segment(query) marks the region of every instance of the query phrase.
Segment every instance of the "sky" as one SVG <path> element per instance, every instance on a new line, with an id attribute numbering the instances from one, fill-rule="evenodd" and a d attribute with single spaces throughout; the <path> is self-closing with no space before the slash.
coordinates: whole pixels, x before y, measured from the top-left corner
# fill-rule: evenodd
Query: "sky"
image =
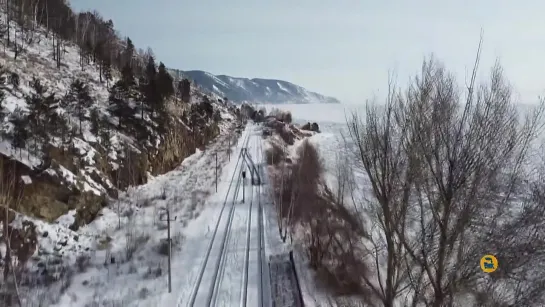
<path id="1" fill-rule="evenodd" d="M 545 17 L 545 1 L 535 0 L 516 1 L 418 0 L 379 1 L 361 0 L 271 0 L 267 1 L 249 0 L 70 0 L 72 7 L 77 10 L 96 10 L 107 19 L 112 19 L 115 27 L 122 36 L 129 36 L 138 48 L 151 47 L 156 57 L 168 67 L 184 70 L 204 70 L 212 73 L 251 78 L 267 78 L 285 80 L 326 95 L 333 96 L 347 103 L 363 103 L 368 99 L 384 97 L 390 75 L 402 87 L 418 72 L 424 59 L 432 54 L 456 75 L 462 87 L 469 77 L 482 31 L 483 44 L 479 77 L 484 81 L 495 61 L 499 60 L 509 81 L 513 85 L 516 102 L 532 103 L 545 93 Z"/>

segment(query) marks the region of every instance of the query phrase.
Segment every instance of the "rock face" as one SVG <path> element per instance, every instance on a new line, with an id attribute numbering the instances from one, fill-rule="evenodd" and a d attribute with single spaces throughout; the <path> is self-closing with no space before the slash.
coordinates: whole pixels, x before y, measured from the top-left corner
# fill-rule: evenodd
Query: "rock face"
<path id="1" fill-rule="evenodd" d="M 190 88 L 191 101 L 185 102 L 173 95 L 166 97 L 163 109 L 159 110 L 142 107 L 142 102 L 119 98 L 112 94 L 113 84 L 122 79 L 114 79 L 110 83 L 99 80 L 97 68 L 91 64 L 83 70 L 79 63 L 66 63 L 60 71 L 40 45 L 29 49 L 25 55 L 16 59 L 8 58 L 5 66 L 0 66 L 0 93 L 5 101 L 13 102 L 13 109 L 0 104 L 0 199 L 10 203 L 11 209 L 24 215 L 51 223 L 71 210 L 75 211 L 75 219 L 70 227 L 73 231 L 92 221 L 106 204 L 107 197 L 116 198 L 118 193 L 128 187 L 146 183 L 149 175 L 157 175 L 172 170 L 186 158 L 218 135 L 223 122 L 237 118 L 236 107 L 232 105 L 207 96 L 196 88 Z M 68 94 L 79 85 L 79 95 L 89 100 L 89 105 L 84 108 L 71 100 Z M 69 45 L 65 50 L 67 59 L 78 58 L 80 50 Z M 44 49 L 53 38 L 42 37 L 42 43 L 46 42 Z M 140 87 L 134 86 L 131 91 L 139 93 Z M 123 109 L 117 107 L 123 99 Z M 141 93 L 134 97 L 143 100 Z M 18 129 L 11 128 L 18 123 Z"/>
<path id="2" fill-rule="evenodd" d="M 325 96 L 308 90 L 302 87 L 289 82 L 280 80 L 255 78 L 253 79 L 232 77 L 225 75 L 214 75 L 204 71 L 195 70 L 191 71 L 177 71 L 182 75 L 192 80 L 198 85 L 207 91 L 215 94 L 221 97 L 226 97 L 230 100 L 236 103 L 240 103 L 245 102 L 261 104 L 310 103 L 341 103 L 336 98 Z"/>
<path id="3" fill-rule="evenodd" d="M 17 205 L 17 211 L 29 216 L 52 222 L 70 210 L 76 209 L 75 221 L 70 228 L 74 230 L 92 221 L 106 204 L 106 195 L 117 198 L 117 191 L 125 189 L 130 185 L 139 185 L 147 182 L 147 173 L 154 175 L 162 174 L 176 167 L 188 156 L 194 153 L 196 149 L 204 145 L 219 134 L 218 122 L 214 120 L 213 106 L 193 105 L 181 122 L 173 121 L 169 130 L 163 135 L 163 142 L 156 148 L 149 148 L 142 146 L 133 148 L 127 147 L 124 153 L 125 157 L 118 159 L 117 163 L 107 163 L 113 161 L 103 152 L 97 151 L 92 162 L 79 161 L 76 154 L 67 150 L 63 151 L 56 147 L 51 146 L 47 149 L 52 161 L 47 171 L 36 174 L 35 170 L 16 160 L 0 154 L 0 163 L 5 187 L 12 185 L 15 189 L 15 195 L 22 195 Z M 89 181 L 75 179 L 75 182 L 68 182 L 61 174 L 62 170 L 68 170 L 76 174 L 92 164 L 101 166 L 89 172 Z M 91 181 L 103 189 L 104 193 L 96 193 L 92 191 L 86 191 L 84 186 Z M 25 183 L 21 178 L 26 176 L 31 179 L 29 183 Z M 109 186 L 115 182 L 115 187 Z"/>

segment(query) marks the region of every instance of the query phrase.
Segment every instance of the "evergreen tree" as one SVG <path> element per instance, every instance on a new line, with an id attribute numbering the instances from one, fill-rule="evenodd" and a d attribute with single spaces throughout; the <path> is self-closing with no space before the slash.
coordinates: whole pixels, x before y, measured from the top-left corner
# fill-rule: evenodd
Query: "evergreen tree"
<path id="1" fill-rule="evenodd" d="M 45 126 L 46 120 L 46 105 L 44 104 L 46 89 L 41 83 L 38 79 L 34 78 L 31 84 L 34 92 L 26 96 L 25 99 L 29 109 L 28 120 L 30 131 L 34 137 L 34 150 L 37 151 L 37 139 L 40 138 L 46 140 L 47 131 Z"/>
<path id="2" fill-rule="evenodd" d="M 101 141 L 101 145 L 105 148 L 107 152 L 109 152 L 111 145 L 111 134 L 110 130 L 108 126 L 104 127 L 106 128 L 100 130 L 99 136 Z"/>
<path id="3" fill-rule="evenodd" d="M 70 90 L 69 90 L 66 95 L 63 96 L 59 101 L 59 107 L 65 110 L 68 110 L 71 105 L 73 101 L 73 99 L 71 95 L 70 94 Z"/>
<path id="4" fill-rule="evenodd" d="M 58 126 L 58 135 L 60 135 L 61 141 L 63 145 L 67 145 L 69 140 L 71 141 L 70 132 L 70 122 L 68 117 L 64 114 L 63 114 L 59 116 L 58 121 L 57 128 Z"/>
<path id="5" fill-rule="evenodd" d="M 54 132 L 57 127 L 56 126 L 58 122 L 58 116 L 57 111 L 59 104 L 59 100 L 55 96 L 55 94 L 50 94 L 43 98 L 40 109 L 42 113 L 41 114 L 40 119 L 43 130 L 40 134 L 44 142 L 49 142 L 50 139 L 49 134 L 50 131 Z"/>
<path id="6" fill-rule="evenodd" d="M 128 63 L 122 68 L 121 73 L 121 80 L 122 84 L 127 90 L 132 87 L 136 85 L 135 77 L 131 66 Z"/>
<path id="7" fill-rule="evenodd" d="M 79 129 L 79 135 L 83 135 L 82 126 L 82 122 L 84 121 L 87 109 L 93 104 L 93 100 L 89 93 L 89 88 L 81 80 L 77 79 L 72 82 L 70 89 L 68 93 L 68 99 L 71 103 L 78 119 Z"/>
<path id="8" fill-rule="evenodd" d="M 184 78 L 181 82 L 181 93 L 182 101 L 186 103 L 189 103 L 190 101 L 190 90 L 191 84 L 189 80 Z"/>
<path id="9" fill-rule="evenodd" d="M 200 110 L 198 111 L 204 111 L 204 113 L 203 115 L 209 118 L 211 118 L 213 117 L 214 109 L 208 96 L 206 95 L 204 95 L 200 104 Z"/>
<path id="10" fill-rule="evenodd" d="M 110 95 L 109 100 L 113 114 L 121 118 L 133 116 L 135 112 L 130 102 L 134 101 L 139 99 L 139 95 L 136 89 L 136 83 L 134 75 L 132 70 L 129 65 L 125 65 L 122 70 L 122 76 L 120 80 L 116 82 L 110 90 Z"/>
<path id="11" fill-rule="evenodd" d="M 124 62 L 124 64 L 122 65 L 130 67 L 132 69 L 133 64 L 132 61 L 134 55 L 135 47 L 132 41 L 129 37 L 127 37 L 126 42 L 125 50 L 124 50 L 122 55 Z"/>
<path id="12" fill-rule="evenodd" d="M 20 84 L 20 78 L 18 74 L 13 72 L 13 73 L 10 74 L 9 78 L 9 82 L 15 89 L 19 88 Z"/>
<path id="13" fill-rule="evenodd" d="M 38 150 L 37 143 L 38 139 L 44 142 L 49 142 L 50 137 L 48 132 L 55 132 L 58 117 L 56 113 L 59 106 L 59 100 L 56 98 L 54 93 L 46 95 L 47 89 L 38 79 L 35 78 L 31 84 L 34 92 L 26 96 L 25 98 L 29 111 L 28 117 L 30 130 L 34 138 L 34 150 Z"/>
<path id="14" fill-rule="evenodd" d="M 60 128 L 61 117 L 60 113 L 55 109 L 55 111 L 51 113 L 47 119 L 47 123 L 48 131 L 51 134 L 55 136 L 60 136 L 61 134 L 61 126 Z"/>
<path id="15" fill-rule="evenodd" d="M 143 89 L 142 94 L 143 92 L 144 97 L 143 101 L 149 106 L 152 112 L 157 108 L 157 104 L 158 92 L 156 81 L 157 73 L 155 62 L 153 56 L 149 55 L 144 75 L 145 84 L 143 84 Z"/>
<path id="16" fill-rule="evenodd" d="M 14 75 L 19 76 L 16 74 L 10 73 L 10 72 L 0 67 L 0 124 L 2 124 L 3 123 L 5 118 L 4 107 L 5 93 L 3 89 L 4 89 L 7 82 L 11 80 L 11 76 Z M 15 85 L 12 86 L 16 87 Z"/>
<path id="17" fill-rule="evenodd" d="M 164 100 L 174 94 L 173 79 L 169 73 L 167 71 L 165 65 L 161 62 L 160 62 L 158 70 L 157 78 L 157 82 L 160 94 Z"/>
<path id="18" fill-rule="evenodd" d="M 98 109 L 94 108 L 93 108 L 90 113 L 90 122 L 91 124 L 90 131 L 93 135 L 98 137 L 99 136 L 100 128 L 100 115 Z"/>
<path id="19" fill-rule="evenodd" d="M 157 82 L 157 71 L 154 58 L 150 55 L 148 58 L 148 62 L 146 66 L 144 79 L 146 84 L 142 84 L 142 92 L 144 96 L 143 102 L 151 109 L 153 118 L 155 111 L 162 110 L 162 101 Z M 143 117 L 143 111 L 142 112 L 142 119 Z M 143 105 L 141 109 L 143 110 Z"/>
<path id="20" fill-rule="evenodd" d="M 110 90 L 110 95 L 109 99 L 110 105 L 110 111 L 116 116 L 120 117 L 120 119 L 134 116 L 135 112 L 129 101 L 132 99 L 134 100 L 134 89 L 131 87 L 127 88 L 123 80 L 119 80 Z"/>
<path id="21" fill-rule="evenodd" d="M 0 124 L 3 123 L 5 118 L 6 114 L 4 111 L 4 110 L 5 92 L 2 90 L 0 90 Z"/>
<path id="22" fill-rule="evenodd" d="M 103 75 L 106 82 L 107 87 L 109 87 L 109 83 L 112 79 L 112 70 L 111 63 L 109 59 L 103 61 Z"/>
<path id="23" fill-rule="evenodd" d="M 15 149 L 19 149 L 21 155 L 21 149 L 26 148 L 26 143 L 30 135 L 27 129 L 29 121 L 28 117 L 23 111 L 23 110 L 18 107 L 11 113 L 9 117 L 9 121 L 13 126 L 11 138 L 11 146 Z"/>

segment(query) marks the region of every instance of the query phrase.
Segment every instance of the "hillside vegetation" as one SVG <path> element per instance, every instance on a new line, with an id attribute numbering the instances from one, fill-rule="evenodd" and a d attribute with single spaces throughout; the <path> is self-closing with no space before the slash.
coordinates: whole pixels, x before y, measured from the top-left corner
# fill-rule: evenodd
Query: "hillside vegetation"
<path id="1" fill-rule="evenodd" d="M 174 80 L 161 62 L 157 64 L 151 50 L 137 50 L 129 38 L 119 38 L 111 20 L 106 21 L 96 12 L 74 13 L 64 0 L 8 0 L 0 10 L 0 42 L 3 48 L 0 52 L 0 188 L 2 230 L 0 249 L 4 279 L 8 280 L 16 258 L 19 267 L 36 253 L 38 243 L 36 227 L 32 221 L 36 219 L 56 223 L 68 214 L 71 220 L 68 226 L 73 231 L 94 220 L 110 198 L 117 198 L 119 191 L 147 182 L 148 178 L 173 169 L 198 148 L 203 148 L 223 130 L 231 129 L 238 113 L 235 107 L 192 88 L 189 80 Z M 11 223 L 20 215 L 27 217 L 23 223 Z"/>

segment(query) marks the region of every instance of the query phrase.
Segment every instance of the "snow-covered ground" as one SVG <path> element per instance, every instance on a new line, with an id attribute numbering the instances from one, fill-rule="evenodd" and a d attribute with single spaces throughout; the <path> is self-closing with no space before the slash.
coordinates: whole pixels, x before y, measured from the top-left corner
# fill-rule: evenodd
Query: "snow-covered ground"
<path id="1" fill-rule="evenodd" d="M 258 166 L 261 162 L 260 144 L 261 140 L 258 130 L 252 129 L 246 148 L 250 158 L 246 157 L 242 168 L 247 174 L 247 179 L 237 180 L 238 192 L 235 192 L 231 209 L 229 216 L 231 220 L 227 229 L 223 234 L 225 238 L 224 252 L 221 258 L 217 256 L 207 265 L 207 272 L 214 272 L 214 278 L 208 280 L 205 284 L 206 288 L 199 291 L 205 293 L 212 306 L 258 306 L 262 280 L 260 268 L 261 262 L 261 240 L 262 232 L 259 219 L 260 199 L 260 185 L 251 185 L 249 163 Z M 194 306 L 207 306 L 209 301 L 203 300 L 197 300 Z M 213 291 L 207 291 L 206 287 Z"/>
<path id="2" fill-rule="evenodd" d="M 175 170 L 151 179 L 147 184 L 130 189 L 102 211 L 96 220 L 73 233 L 64 226 L 72 221 L 69 214 L 59 219 L 58 224 L 52 224 L 36 221 L 38 233 L 42 234 L 42 245 L 50 241 L 52 252 L 60 242 L 65 246 L 76 246 L 85 253 L 72 253 L 68 247 L 63 249 L 64 259 L 75 258 L 77 270 L 66 275 L 64 281 L 47 288 L 34 289 L 26 304 L 32 306 L 54 302 L 53 306 L 108 306 L 112 304 L 119 306 L 156 306 L 179 293 L 180 288 L 190 275 L 189 269 L 194 267 L 195 256 L 199 253 L 198 247 L 204 239 L 196 234 L 209 234 L 216 204 L 222 193 L 223 182 L 229 182 L 235 153 L 239 151 L 241 145 L 236 143 L 232 133 L 225 132 L 204 151 L 198 151 L 187 159 Z M 167 208 L 169 208 L 171 219 L 177 219 L 171 223 L 173 250 L 172 267 L 173 275 L 173 294 L 167 294 L 167 225 L 165 221 Z M 218 166 L 218 193 L 215 193 L 216 155 Z M 62 267 L 60 271 L 69 269 Z"/>
<path id="3" fill-rule="evenodd" d="M 108 209 L 104 210 L 102 216 L 92 223 L 82 228 L 79 233 L 92 246 L 93 254 L 86 264 L 56 293 L 47 288 L 33 296 L 41 300 L 48 295 L 59 295 L 61 299 L 53 306 L 255 306 L 259 305 L 270 306 L 270 292 L 267 266 L 263 265 L 271 252 L 268 248 L 273 247 L 268 236 L 275 237 L 268 227 L 275 228 L 270 222 L 264 220 L 260 211 L 267 198 L 266 191 L 261 185 L 252 185 L 250 166 L 254 164 L 259 175 L 262 161 L 262 139 L 257 125 L 248 124 L 231 150 L 230 160 L 227 151 L 227 135 L 222 136 L 204 152 L 199 152 L 185 160 L 178 169 L 152 179 L 149 183 L 130 190 Z M 170 211 L 173 244 L 172 271 L 172 292 L 168 293 L 166 245 L 167 224 L 163 221 L 167 207 Z M 216 154 L 221 168 L 216 193 L 215 176 L 215 165 Z M 241 148 L 247 148 L 250 159 L 238 159 Z M 240 180 L 242 171 L 246 172 L 245 184 Z M 28 302 L 31 307 L 39 302 Z"/>
<path id="4" fill-rule="evenodd" d="M 359 105 L 329 104 L 314 104 L 310 105 L 292 104 L 284 105 L 263 105 L 267 110 L 278 109 L 291 112 L 295 123 L 303 125 L 308 122 L 317 122 L 321 131 L 307 139 L 317 148 L 324 163 L 323 164 L 325 169 L 324 178 L 328 184 L 334 183 L 334 169 L 336 161 L 336 155 L 343 146 L 342 134 L 346 134 L 346 117 L 350 112 L 363 110 L 363 106 Z M 310 270 L 304 252 L 298 246 L 294 246 L 294 257 L 305 306 L 318 307 L 334 306 L 329 297 L 317 284 L 314 272 Z M 280 255 L 283 250 L 290 249 L 287 245 L 282 243 L 280 239 L 277 239 L 277 243 L 275 247 L 270 249 L 276 249 Z M 302 140 L 300 140 L 288 149 L 292 155 L 295 150 Z M 271 224 L 274 224 L 273 218 L 274 212 L 268 215 L 271 219 Z M 271 229 L 270 231 L 275 233 L 278 238 L 278 229 Z"/>
<path id="5" fill-rule="evenodd" d="M 324 178 L 329 185 L 335 183 L 335 166 L 337 162 L 337 155 L 345 146 L 343 135 L 348 136 L 347 131 L 346 119 L 355 111 L 364 116 L 365 105 L 347 105 L 343 104 L 337 105 L 318 104 L 312 105 L 287 104 L 285 105 L 264 105 L 268 112 L 273 109 L 280 109 L 284 111 L 290 111 L 293 117 L 293 121 L 298 124 L 304 124 L 308 122 L 317 122 L 322 132 L 307 138 L 318 150 L 322 159 L 325 170 Z M 315 273 L 309 268 L 307 259 L 305 253 L 300 246 L 293 246 L 295 251 L 294 256 L 304 298 L 305 306 L 322 307 L 339 306 L 329 294 L 316 283 L 317 279 Z M 542 132 L 534 142 L 531 149 L 530 157 L 539 161 L 543 161 L 543 145 L 545 142 L 545 136 Z M 516 106 L 521 116 L 525 115 L 532 106 L 521 104 Z M 287 150 L 294 153 L 294 147 L 298 146 L 297 142 Z"/>
<path id="6" fill-rule="evenodd" d="M 232 146 L 237 142 L 237 134 L 232 132 L 235 120 L 228 106 L 212 101 L 214 109 L 219 111 L 222 121 L 217 124 L 221 135 L 203 151 L 198 150 L 173 171 L 150 179 L 146 185 L 130 188 L 116 200 L 109 199 L 107 205 L 93 222 L 74 231 L 71 227 L 78 213 L 76 209 L 68 211 L 50 223 L 17 213 L 11 226 L 18 229 L 30 221 L 36 228 L 38 244 L 27 266 L 33 274 L 23 274 L 20 281 L 23 306 L 139 306 L 154 306 L 163 300 L 167 281 L 166 234 L 165 209 L 169 207 L 171 216 L 176 218 L 171 227 L 175 256 L 191 250 L 192 230 L 198 226 L 187 227 L 195 218 L 203 224 L 206 218 L 199 218 L 202 210 L 209 207 L 204 200 L 215 195 L 216 160 L 220 186 L 225 176 L 225 166 L 238 150 Z M 26 97 L 35 93 L 30 85 L 36 78 L 47 89 L 46 94 L 54 94 L 57 99 L 69 92 L 72 82 L 79 80 L 88 86 L 94 104 L 86 111 L 85 120 L 81 123 L 82 133 L 71 140 L 74 154 L 84 166 L 72 169 L 63 161 L 55 161 L 42 173 L 72 189 L 91 192 L 99 196 L 114 188 L 107 175 L 108 169 L 116 169 L 125 162 L 128 149 L 137 153 L 144 145 L 137 142 L 131 133 L 112 128 L 109 135 L 109 146 L 105 149 L 98 137 L 92 133 L 89 118 L 92 110 L 96 110 L 101 120 L 108 121 L 114 126 L 119 120 L 108 112 L 108 83 L 100 81 L 98 66 L 94 64 L 80 66 L 80 49 L 72 43 L 64 42 L 60 68 L 51 53 L 55 45 L 55 38 L 43 28 L 37 27 L 33 42 L 21 41 L 25 50 L 15 59 L 14 51 L 8 47 L 0 52 L 1 77 L 10 80 L 12 72 L 19 77 L 19 86 L 8 82 L 0 87 L 5 94 L 2 105 L 6 118 L 1 124 L 3 132 L 11 132 L 12 126 L 8 121 L 11 111 L 28 112 Z M 13 158 L 32 168 L 43 163 L 41 153 L 23 149 L 14 150 L 8 141 L 0 139 L 0 153 Z M 57 113 L 67 117 L 73 127 L 77 123 L 73 103 L 65 107 L 58 107 Z M 173 279 L 176 283 L 186 275 L 183 261 L 176 258 L 171 265 L 178 267 Z M 168 107 L 174 117 L 189 108 L 190 104 L 179 104 L 169 101 Z M 192 88 L 192 102 L 200 102 L 203 95 L 198 89 Z M 10 37 L 19 37 L 20 27 L 11 21 Z M 60 149 L 62 145 L 59 137 L 53 137 L 50 143 Z M 33 185 L 33 178 L 26 175 L 21 178 L 25 185 Z M 161 140 L 158 135 L 151 135 L 156 142 L 148 147 L 158 147 Z M 144 120 L 151 126 L 156 126 L 145 113 Z M 117 80 L 118 71 L 114 71 L 110 86 Z M 4 255 L 5 245 L 0 243 L 0 252 Z M 5 23 L 5 14 L 1 13 L 0 23 Z M 5 45 L 6 34 L 0 41 Z M 45 205 L 40 210 L 49 210 Z"/>
<path id="7" fill-rule="evenodd" d="M 256 133 L 256 125 L 249 124 L 240 139 L 231 161 L 226 167 L 226 171 L 217 191 L 206 200 L 207 208 L 200 217 L 189 225 L 186 241 L 191 248 L 191 252 L 181 254 L 178 260 L 177 268 L 173 266 L 173 271 L 182 273 L 183 277 L 173 284 L 173 294 L 164 294 L 161 302 L 155 302 L 163 306 L 232 306 L 256 306 L 258 301 L 260 272 L 258 259 L 260 230 L 258 220 L 259 186 L 251 185 L 248 165 L 243 158 L 239 158 L 240 151 L 243 147 L 247 149 L 255 164 L 260 163 L 261 159 L 258 148 L 261 139 Z M 241 171 L 246 171 L 246 178 L 243 183 Z"/>

